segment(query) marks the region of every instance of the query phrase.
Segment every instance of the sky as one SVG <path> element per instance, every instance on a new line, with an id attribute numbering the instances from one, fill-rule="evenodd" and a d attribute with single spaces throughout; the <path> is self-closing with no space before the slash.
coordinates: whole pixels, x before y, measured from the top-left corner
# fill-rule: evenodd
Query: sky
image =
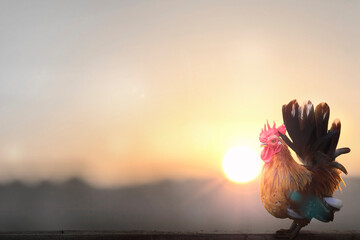
<path id="1" fill-rule="evenodd" d="M 352 152 L 337 159 L 348 169 L 349 176 L 360 177 L 360 151 L 357 140 L 360 133 L 359 93 L 360 87 L 360 1 L 212 1 L 109 1 L 54 1 L 0 1 L 0 182 L 19 180 L 32 183 L 44 180 L 63 181 L 71 177 L 79 177 L 96 186 L 115 186 L 167 179 L 216 177 L 223 174 L 221 167 L 222 159 L 228 149 L 240 145 L 247 145 L 260 154 L 258 137 L 265 120 L 282 123 L 281 106 L 294 99 L 302 102 L 309 99 L 315 104 L 325 101 L 331 106 L 330 119 L 340 118 L 342 125 L 339 147 L 350 147 Z"/>

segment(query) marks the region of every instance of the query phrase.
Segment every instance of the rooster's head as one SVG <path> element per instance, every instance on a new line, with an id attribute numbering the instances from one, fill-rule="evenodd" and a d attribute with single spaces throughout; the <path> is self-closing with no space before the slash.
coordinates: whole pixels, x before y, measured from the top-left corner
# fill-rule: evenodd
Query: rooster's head
<path id="1" fill-rule="evenodd" d="M 275 154 L 281 151 L 282 147 L 282 141 L 281 143 L 279 132 L 284 135 L 285 135 L 286 131 L 286 129 L 284 125 L 279 126 L 281 127 L 276 128 L 276 125 L 274 121 L 273 127 L 270 127 L 269 123 L 267 121 L 267 124 L 264 124 L 264 129 L 261 131 L 259 139 L 261 143 L 261 147 L 262 145 L 264 147 L 261 153 L 261 158 L 265 163 L 270 162 L 274 154 Z"/>

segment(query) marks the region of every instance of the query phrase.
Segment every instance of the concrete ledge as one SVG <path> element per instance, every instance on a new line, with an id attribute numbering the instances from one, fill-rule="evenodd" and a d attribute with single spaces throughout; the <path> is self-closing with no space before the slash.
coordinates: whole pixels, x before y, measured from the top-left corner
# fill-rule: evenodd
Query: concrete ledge
<path id="1" fill-rule="evenodd" d="M 82 240 L 115 240 L 119 239 L 123 240 L 138 240 L 142 239 L 161 240 L 169 239 L 174 240 L 194 240 L 192 239 L 201 240 L 254 240 L 270 240 L 275 239 L 273 234 L 268 233 L 258 234 L 236 233 L 209 233 L 195 232 L 191 233 L 173 232 L 150 232 L 134 231 L 130 232 L 118 231 L 34 231 L 32 232 L 0 232 L 0 240 L 13 240 L 17 239 L 32 240 L 73 240 L 77 239 Z M 300 233 L 296 240 L 314 239 L 319 240 L 330 240 L 334 239 L 349 240 L 360 239 L 360 232 L 331 232 L 327 233 L 321 232 L 307 232 L 305 231 Z"/>

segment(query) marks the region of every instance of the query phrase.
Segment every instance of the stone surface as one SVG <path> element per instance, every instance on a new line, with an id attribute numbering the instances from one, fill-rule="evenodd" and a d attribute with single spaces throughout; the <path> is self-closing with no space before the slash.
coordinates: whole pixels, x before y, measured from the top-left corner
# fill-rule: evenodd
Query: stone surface
<path id="1" fill-rule="evenodd" d="M 131 240 L 149 239 L 154 240 L 163 240 L 167 239 L 176 240 L 213 240 L 270 240 L 275 239 L 273 234 L 268 233 L 260 234 L 234 233 L 219 233 L 221 232 L 211 233 L 195 232 L 191 233 L 173 232 L 145 232 L 137 231 L 131 232 L 109 231 L 55 231 L 45 232 L 35 231 L 33 232 L 0 232 L 0 240 L 4 239 L 9 240 L 17 239 L 32 240 L 73 240 L 77 239 L 82 240 L 88 239 L 89 240 L 114 240 L 118 239 Z M 333 239 L 349 240 L 360 239 L 360 232 L 331 232 L 327 233 L 317 232 L 302 232 L 295 240 L 315 239 L 319 240 L 326 239 L 332 240 Z"/>

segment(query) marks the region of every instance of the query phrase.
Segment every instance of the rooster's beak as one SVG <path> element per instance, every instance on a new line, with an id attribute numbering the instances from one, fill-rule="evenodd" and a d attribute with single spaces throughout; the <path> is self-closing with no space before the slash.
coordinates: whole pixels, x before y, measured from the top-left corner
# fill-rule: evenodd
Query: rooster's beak
<path id="1" fill-rule="evenodd" d="M 261 143 L 260 146 L 263 147 L 267 146 L 267 144 L 265 143 Z"/>

